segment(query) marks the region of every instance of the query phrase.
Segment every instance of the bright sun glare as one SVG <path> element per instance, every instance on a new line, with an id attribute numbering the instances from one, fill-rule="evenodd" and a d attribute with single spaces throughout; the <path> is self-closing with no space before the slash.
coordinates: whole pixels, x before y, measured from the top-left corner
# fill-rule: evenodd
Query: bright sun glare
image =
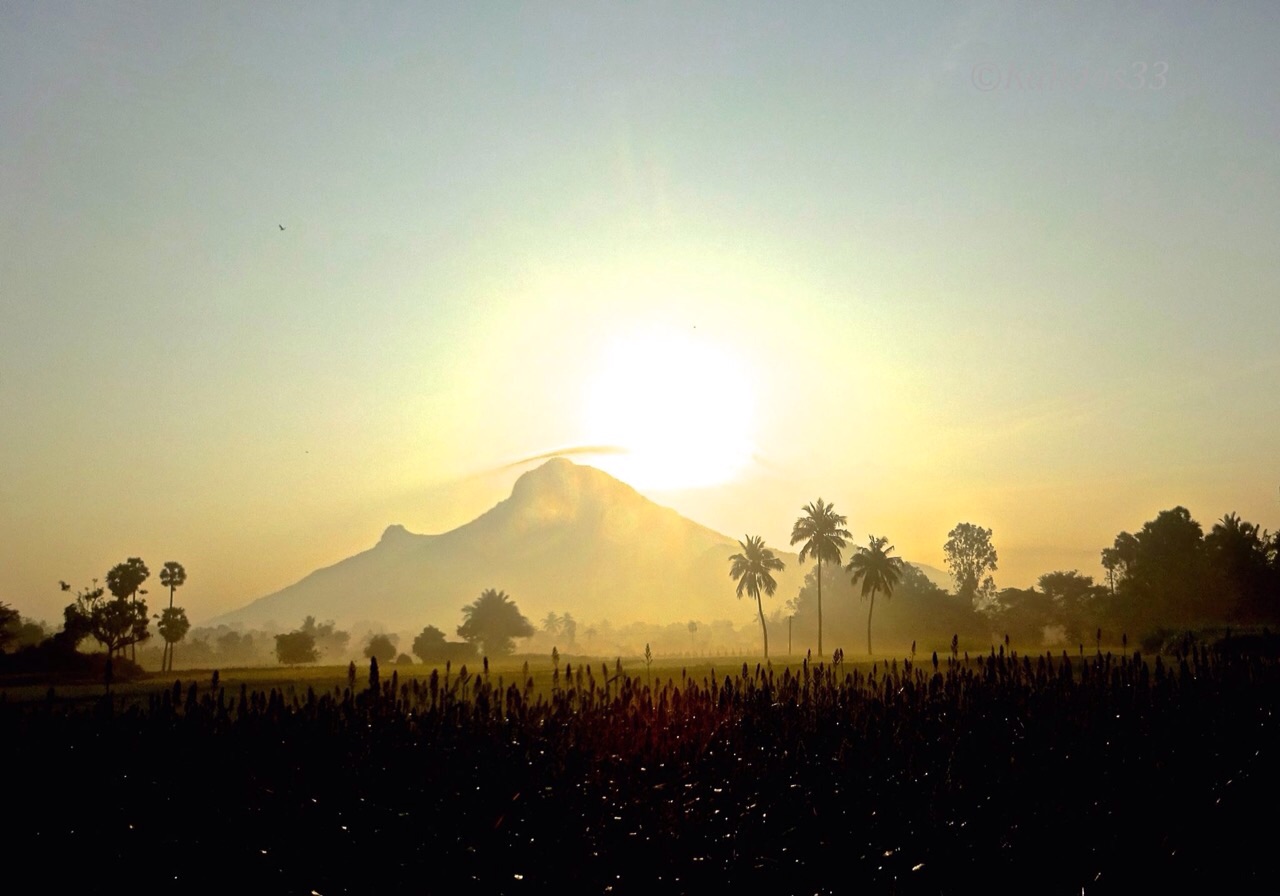
<path id="1" fill-rule="evenodd" d="M 694 333 L 652 330 L 618 339 L 605 347 L 598 371 L 587 385 L 584 425 L 592 444 L 619 446 L 625 453 L 604 456 L 592 462 L 636 488 L 674 489 L 712 485 L 730 480 L 746 468 L 753 455 L 755 430 L 755 396 L 749 369 L 729 352 Z"/>

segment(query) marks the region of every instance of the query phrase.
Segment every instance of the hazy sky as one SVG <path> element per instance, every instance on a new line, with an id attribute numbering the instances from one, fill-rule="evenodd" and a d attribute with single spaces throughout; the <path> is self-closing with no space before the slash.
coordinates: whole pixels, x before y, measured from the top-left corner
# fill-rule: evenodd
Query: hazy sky
<path id="1" fill-rule="evenodd" d="M 947 530 L 965 520 L 994 529 L 999 585 L 1025 586 L 1055 568 L 1099 575 L 1098 551 L 1164 509 L 1182 504 L 1207 528 L 1228 511 L 1271 529 L 1280 528 L 1280 55 L 1280 5 L 1269 2 L 1103 3 L 67 3 L 11 1 L 0 9 L 0 599 L 27 615 L 60 622 L 59 578 L 79 587 L 135 554 L 157 571 L 166 559 L 183 562 L 190 577 L 178 600 L 197 624 L 373 545 L 388 523 L 430 534 L 468 521 L 507 495 L 524 458 L 573 445 L 615 445 L 630 452 L 577 457 L 629 479 L 651 497 L 725 533 L 785 547 L 800 506 L 820 496 L 834 503 L 858 538 L 886 534 L 904 557 L 940 566 Z M 726 572 L 726 616 L 740 616 Z"/>

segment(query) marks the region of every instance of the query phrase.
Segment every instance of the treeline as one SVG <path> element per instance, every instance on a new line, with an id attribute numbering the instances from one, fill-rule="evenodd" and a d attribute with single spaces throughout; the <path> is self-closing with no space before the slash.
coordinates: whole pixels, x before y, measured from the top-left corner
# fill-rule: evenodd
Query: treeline
<path id="1" fill-rule="evenodd" d="M 1280 537 L 1229 513 L 1205 531 L 1183 506 L 1163 511 L 1135 532 L 1119 532 L 1112 546 L 1102 550 L 1103 582 L 1074 569 L 1043 573 L 1031 589 L 996 587 L 997 556 L 990 531 L 964 524 L 953 530 L 946 554 L 956 587 L 951 591 L 938 587 L 914 567 L 907 566 L 889 597 L 875 604 L 877 639 L 893 651 L 936 649 L 958 634 L 961 644 L 973 650 L 1006 636 L 1027 649 L 1066 647 L 1077 651 L 1126 641 L 1153 653 L 1188 632 L 1261 629 L 1280 625 Z M 831 563 L 822 567 L 825 624 L 838 644 L 857 644 L 867 625 L 868 603 L 845 569 Z M 773 630 L 792 625 L 809 641 L 817 624 L 817 567 L 810 570 L 799 594 L 769 620 Z"/>

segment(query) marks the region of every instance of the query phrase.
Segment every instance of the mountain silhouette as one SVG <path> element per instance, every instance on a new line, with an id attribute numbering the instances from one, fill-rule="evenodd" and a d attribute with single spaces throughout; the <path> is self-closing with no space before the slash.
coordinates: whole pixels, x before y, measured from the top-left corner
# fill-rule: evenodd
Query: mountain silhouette
<path id="1" fill-rule="evenodd" d="M 647 498 L 601 470 L 555 457 L 518 477 L 510 496 L 470 522 L 443 534 L 417 535 L 396 524 L 388 527 L 375 547 L 310 574 L 298 582 L 209 622 L 281 630 L 297 627 L 306 616 L 335 621 L 341 629 L 375 624 L 392 631 L 415 632 L 433 624 L 450 635 L 462 620 L 461 609 L 488 587 L 506 591 L 534 624 L 550 612 L 569 612 L 582 623 L 607 619 L 615 624 L 749 618 L 755 609 L 735 597 L 727 558 L 740 550 L 737 540 L 701 525 Z M 778 592 L 765 611 L 780 607 L 798 592 L 806 567 L 799 567 L 795 554 L 774 548 L 788 566 L 778 577 Z"/>

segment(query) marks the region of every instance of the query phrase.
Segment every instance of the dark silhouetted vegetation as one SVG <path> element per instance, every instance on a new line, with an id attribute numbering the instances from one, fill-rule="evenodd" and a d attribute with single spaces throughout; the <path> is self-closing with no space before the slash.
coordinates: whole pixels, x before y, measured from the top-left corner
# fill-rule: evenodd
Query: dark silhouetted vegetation
<path id="1" fill-rule="evenodd" d="M 785 563 L 768 548 L 761 537 L 748 535 L 739 544 L 741 551 L 730 557 L 730 577 L 737 582 L 736 595 L 740 600 L 744 592 L 756 601 L 763 641 L 763 655 L 767 659 L 769 655 L 767 630 L 761 597 L 761 592 L 772 598 L 778 586 L 771 573 L 785 569 Z M 650 649 L 646 643 L 646 653 Z"/>
<path id="2" fill-rule="evenodd" d="M 869 536 L 869 545 L 856 549 L 847 566 L 847 571 L 852 574 L 851 584 L 855 586 L 861 581 L 861 595 L 869 600 L 867 627 L 867 654 L 872 655 L 871 628 L 875 597 L 878 592 L 884 592 L 887 598 L 891 597 L 903 573 L 905 564 L 900 558 L 888 556 L 894 549 L 885 537 Z"/>
<path id="3" fill-rule="evenodd" d="M 517 606 L 505 592 L 487 588 L 477 600 L 463 608 L 464 623 L 458 627 L 457 634 L 465 640 L 475 645 L 485 654 L 496 657 L 510 655 L 514 650 L 514 639 L 531 637 L 535 632 L 533 626 L 520 612 Z"/>
<path id="4" fill-rule="evenodd" d="M 607 664 L 574 663 L 549 687 L 537 687 L 527 670 L 438 670 L 426 678 L 371 677 L 367 687 L 248 689 L 186 679 L 133 699 L 0 701 L 0 762 L 23 773 L 8 786 L 13 816 L 5 845 L 34 868 L 53 868 L 73 857 L 83 868 L 128 867 L 133 887 L 179 891 L 262 887 L 277 892 L 516 891 L 708 893 L 736 888 L 785 893 L 955 893 L 1004 887 L 1053 894 L 1146 891 L 1269 892 L 1280 878 L 1271 860 L 1267 814 L 1280 780 L 1280 667 L 1275 636 L 1184 644 L 1171 654 L 1021 655 L 1001 643 L 984 654 L 918 663 L 761 665 L 693 674 L 658 663 L 639 678 Z M 80 811 L 86 757 L 99 769 L 93 797 L 110 811 Z M 117 883 L 84 876 L 77 890 L 106 891 Z"/>
<path id="5" fill-rule="evenodd" d="M 801 544 L 798 560 L 802 565 L 811 556 L 816 562 L 818 653 L 823 656 L 822 581 L 822 568 L 824 561 L 838 566 L 842 559 L 842 550 L 851 536 L 846 527 L 846 517 L 835 513 L 831 503 L 825 503 L 820 499 L 802 508 L 805 513 L 794 522 L 790 541 L 790 545 Z"/>
<path id="6" fill-rule="evenodd" d="M 995 595 L 995 584 L 991 573 L 996 572 L 998 557 L 992 542 L 992 531 L 968 522 L 958 523 L 948 534 L 948 539 L 944 546 L 945 561 L 956 587 L 956 595 L 983 609 Z"/>

